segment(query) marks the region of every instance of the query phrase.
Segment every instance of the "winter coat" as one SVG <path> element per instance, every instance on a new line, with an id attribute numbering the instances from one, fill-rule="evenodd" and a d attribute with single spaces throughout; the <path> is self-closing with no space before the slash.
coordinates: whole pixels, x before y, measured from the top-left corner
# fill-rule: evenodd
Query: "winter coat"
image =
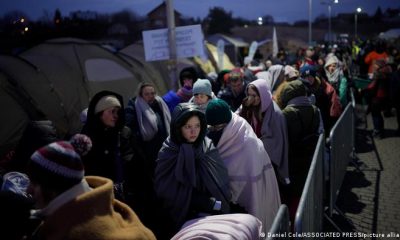
<path id="1" fill-rule="evenodd" d="M 94 175 L 109 178 L 115 182 L 113 183 L 120 183 L 124 181 L 124 164 L 131 160 L 133 156 L 133 152 L 129 142 L 131 136 L 129 128 L 124 127 L 125 121 L 124 116 L 122 96 L 116 93 L 108 91 L 101 91 L 94 96 L 90 102 L 88 110 L 87 121 L 81 132 L 89 137 L 92 141 L 93 146 L 89 153 L 82 158 L 85 168 L 85 175 Z M 121 109 L 118 113 L 119 117 L 115 127 L 113 128 L 107 128 L 102 122 L 100 118 L 100 113 L 95 114 L 95 106 L 102 97 L 107 95 L 112 95 L 118 98 L 121 105 Z"/>
<path id="2" fill-rule="evenodd" d="M 294 80 L 296 81 L 289 82 L 282 91 L 280 97 L 284 107 L 282 111 L 286 119 L 289 143 L 289 175 L 291 182 L 290 187 L 295 195 L 300 196 L 303 189 L 306 178 L 308 174 L 309 168 L 316 145 L 318 139 L 320 123 L 320 116 L 318 108 L 311 104 L 310 100 L 306 97 L 307 92 L 306 88 L 300 80 Z"/>
<path id="3" fill-rule="evenodd" d="M 113 184 L 111 180 L 99 177 L 85 177 L 92 190 L 84 193 L 63 205 L 45 218 L 34 235 L 39 239 L 47 240 L 54 239 L 111 240 L 148 240 L 155 239 L 154 234 L 147 228 L 143 225 L 132 209 L 125 204 L 115 199 L 113 193 Z"/>

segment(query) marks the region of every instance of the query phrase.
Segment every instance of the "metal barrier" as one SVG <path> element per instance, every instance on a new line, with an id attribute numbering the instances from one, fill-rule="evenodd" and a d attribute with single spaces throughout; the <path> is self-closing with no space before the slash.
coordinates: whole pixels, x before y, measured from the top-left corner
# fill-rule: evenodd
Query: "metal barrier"
<path id="1" fill-rule="evenodd" d="M 324 163 L 325 143 L 324 134 L 320 134 L 313 157 L 305 184 L 303 190 L 301 198 L 297 210 L 295 219 L 294 230 L 296 233 L 317 232 L 321 232 L 322 230 L 324 211 L 323 197 L 324 179 Z"/>
<path id="2" fill-rule="evenodd" d="M 329 141 L 330 145 L 330 160 L 329 179 L 330 183 L 329 196 L 329 217 L 332 217 L 334 207 L 338 210 L 335 205 L 337 198 L 338 194 L 345 176 L 348 164 L 354 156 L 355 129 L 354 120 L 354 109 L 352 103 L 349 103 L 346 107 L 344 111 L 333 127 L 330 133 Z"/>
<path id="3" fill-rule="evenodd" d="M 290 227 L 290 223 L 288 207 L 284 204 L 282 204 L 279 209 L 277 214 L 269 231 L 267 234 L 266 239 L 270 240 L 275 239 L 288 239 L 289 237 Z"/>

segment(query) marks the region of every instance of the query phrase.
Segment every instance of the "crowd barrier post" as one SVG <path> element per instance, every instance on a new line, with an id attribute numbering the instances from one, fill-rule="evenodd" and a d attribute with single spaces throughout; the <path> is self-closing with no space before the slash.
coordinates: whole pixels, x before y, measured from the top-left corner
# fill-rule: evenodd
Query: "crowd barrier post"
<path id="1" fill-rule="evenodd" d="M 328 220 L 339 230 L 332 220 L 333 211 L 335 210 L 344 217 L 344 214 L 337 208 L 336 203 L 337 197 L 346 173 L 348 164 L 353 160 L 354 156 L 355 129 L 354 118 L 354 111 L 353 104 L 349 102 L 344 111 L 335 124 L 332 129 L 329 136 L 329 145 L 330 157 L 329 162 L 330 166 L 329 171 L 329 213 Z"/>
<path id="2" fill-rule="evenodd" d="M 285 204 L 282 204 L 279 209 L 277 214 L 276 215 L 272 225 L 266 237 L 267 240 L 280 239 L 289 239 L 290 225 L 289 213 L 288 208 Z"/>
<path id="3" fill-rule="evenodd" d="M 295 233 L 299 233 L 298 237 L 301 236 L 301 233 L 321 232 L 323 228 L 324 205 L 323 200 L 324 176 L 324 164 L 325 142 L 325 138 L 323 133 L 320 134 L 312 160 L 306 181 L 303 190 L 301 198 L 297 210 L 295 219 L 294 228 Z"/>

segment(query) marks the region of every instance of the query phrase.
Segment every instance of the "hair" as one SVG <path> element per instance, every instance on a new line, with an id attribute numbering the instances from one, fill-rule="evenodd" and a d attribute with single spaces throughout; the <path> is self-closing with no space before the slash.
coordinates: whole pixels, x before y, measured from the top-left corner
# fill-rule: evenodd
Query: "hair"
<path id="1" fill-rule="evenodd" d="M 149 82 L 141 82 L 138 87 L 137 93 L 137 97 L 138 96 L 144 97 L 142 96 L 143 92 L 143 89 L 146 87 L 151 87 L 155 89 L 156 91 L 154 84 Z"/>
<path id="2" fill-rule="evenodd" d="M 260 110 L 261 108 L 261 101 L 260 104 L 257 106 L 247 106 L 244 104 L 246 100 L 247 102 L 248 97 L 245 97 L 242 103 L 242 109 L 239 114 L 240 116 L 244 118 L 250 123 L 251 121 L 252 113 L 254 113 L 257 120 L 260 121 L 262 120 L 262 114 Z M 261 97 L 259 91 L 256 86 L 250 83 L 247 88 L 246 91 L 246 96 L 247 94 L 248 89 L 251 89 L 255 91 L 259 97 Z"/>

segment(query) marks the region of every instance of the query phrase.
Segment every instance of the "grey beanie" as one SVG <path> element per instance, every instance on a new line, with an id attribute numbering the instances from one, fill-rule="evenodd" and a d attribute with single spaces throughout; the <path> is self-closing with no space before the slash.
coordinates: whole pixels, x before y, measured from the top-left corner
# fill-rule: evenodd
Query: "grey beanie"
<path id="1" fill-rule="evenodd" d="M 199 79 L 194 83 L 193 88 L 193 95 L 198 94 L 204 94 L 209 96 L 212 97 L 212 89 L 210 81 L 207 79 Z"/>

